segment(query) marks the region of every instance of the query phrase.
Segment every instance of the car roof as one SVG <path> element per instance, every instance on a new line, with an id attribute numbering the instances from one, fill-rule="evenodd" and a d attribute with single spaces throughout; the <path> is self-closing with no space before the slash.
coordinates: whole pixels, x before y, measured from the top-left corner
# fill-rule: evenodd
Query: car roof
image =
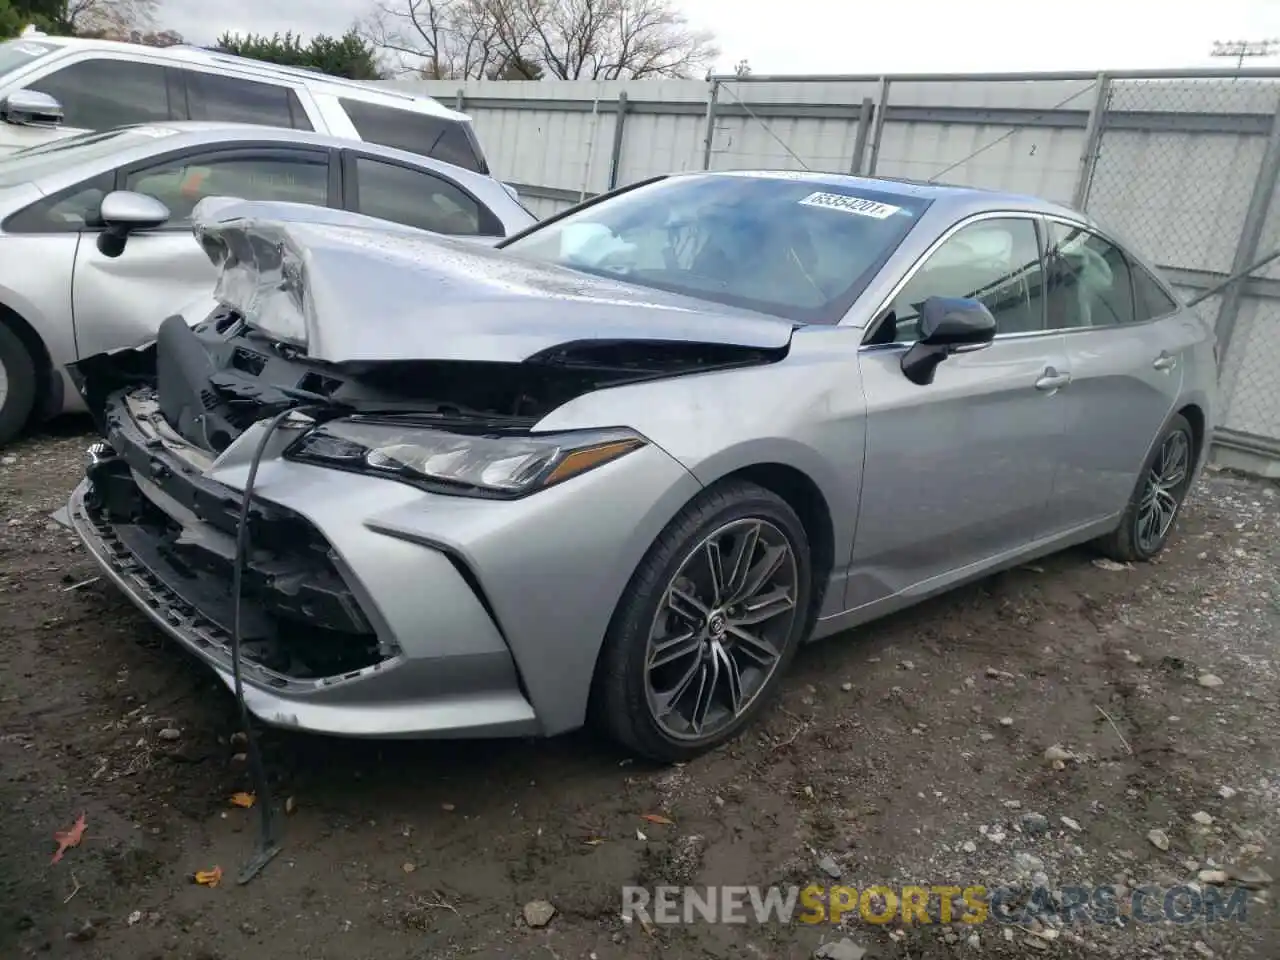
<path id="1" fill-rule="evenodd" d="M 1089 219 L 1080 212 L 1049 200 L 1019 193 L 963 185 L 939 183 L 902 178 L 866 177 L 831 172 L 772 169 L 693 172 L 680 175 L 705 175 L 729 177 L 752 177 L 805 182 L 837 188 L 873 190 L 880 193 L 925 200 L 961 215 L 992 209 L 1021 210 L 1068 216 L 1079 221 Z"/>
<path id="2" fill-rule="evenodd" d="M 60 48 L 63 52 L 90 51 L 109 53 L 127 57 L 138 57 L 221 69 L 233 74 L 244 74 L 302 85 L 319 92 L 346 93 L 364 99 L 459 121 L 468 120 L 467 115 L 446 107 L 434 98 L 372 82 L 348 79 L 302 68 L 273 64 L 190 44 L 178 44 L 166 47 L 155 47 L 125 42 L 88 38 L 34 35 L 28 39 Z"/>

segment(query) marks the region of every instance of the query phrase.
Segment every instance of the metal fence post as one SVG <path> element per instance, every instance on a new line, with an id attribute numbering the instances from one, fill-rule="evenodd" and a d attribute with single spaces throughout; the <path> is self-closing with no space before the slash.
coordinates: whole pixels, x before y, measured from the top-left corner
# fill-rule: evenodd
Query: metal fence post
<path id="1" fill-rule="evenodd" d="M 712 79 L 706 106 L 706 119 L 702 168 L 706 170 L 710 169 L 711 157 L 715 131 L 716 111 L 720 80 Z"/>
<path id="2" fill-rule="evenodd" d="M 1243 222 L 1231 269 L 1232 275 L 1244 270 L 1259 258 L 1259 248 L 1273 196 L 1280 185 L 1280 103 L 1278 103 L 1269 132 L 1267 143 Z M 1215 325 L 1219 346 L 1219 369 L 1225 365 L 1238 316 L 1244 286 L 1249 277 L 1241 276 L 1223 290 Z"/>
<path id="3" fill-rule="evenodd" d="M 861 173 L 867 144 L 870 132 L 869 127 L 874 114 L 873 99 L 865 96 L 862 101 L 857 122 L 856 136 L 850 168 L 850 173 L 856 176 Z"/>
<path id="4" fill-rule="evenodd" d="M 1105 73 L 1099 73 L 1095 81 L 1096 87 L 1096 95 L 1090 110 L 1086 127 L 1085 138 L 1079 162 L 1079 171 L 1073 199 L 1073 206 L 1078 210 L 1083 212 L 1086 206 L 1099 154 L 1110 93 L 1110 80 Z"/>
<path id="5" fill-rule="evenodd" d="M 608 182 L 608 189 L 612 190 L 617 186 L 624 139 L 624 130 L 628 108 L 628 99 L 626 91 L 621 91 L 618 96 L 615 117 L 615 123 Z"/>
<path id="6" fill-rule="evenodd" d="M 455 110 L 458 112 L 463 112 L 465 100 L 464 90 L 460 88 L 456 91 L 455 102 Z"/>
<path id="7" fill-rule="evenodd" d="M 870 158 L 867 169 L 867 176 L 874 176 L 877 170 L 884 125 L 887 113 L 887 109 L 891 83 L 888 77 L 881 77 L 879 82 L 874 127 L 871 140 Z"/>

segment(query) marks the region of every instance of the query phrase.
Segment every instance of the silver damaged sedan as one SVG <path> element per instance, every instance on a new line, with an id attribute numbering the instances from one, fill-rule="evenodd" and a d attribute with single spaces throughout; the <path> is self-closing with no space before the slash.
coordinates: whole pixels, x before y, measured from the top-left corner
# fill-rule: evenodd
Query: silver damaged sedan
<path id="1" fill-rule="evenodd" d="M 671 762 L 731 739 L 764 709 L 801 642 L 847 630 L 963 582 L 1087 540 L 1120 561 L 1144 561 L 1162 550 L 1209 447 L 1216 382 L 1214 335 L 1129 247 L 1079 213 L 1035 199 L 970 189 L 818 174 L 739 172 L 671 175 L 612 192 L 488 249 L 444 238 L 254 216 L 195 218 L 198 240 L 218 269 L 217 310 L 194 327 L 172 317 L 149 348 L 98 355 L 74 364 L 72 376 L 103 431 L 68 513 L 104 573 L 173 638 L 231 684 L 232 581 L 242 492 L 256 463 L 242 570 L 240 639 L 248 708 L 269 724 L 354 737 L 553 735 L 591 721 L 636 753 Z"/>

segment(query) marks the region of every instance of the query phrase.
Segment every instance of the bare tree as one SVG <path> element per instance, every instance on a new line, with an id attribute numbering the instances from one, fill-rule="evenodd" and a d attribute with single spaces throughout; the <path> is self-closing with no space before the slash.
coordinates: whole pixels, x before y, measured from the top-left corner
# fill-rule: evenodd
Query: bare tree
<path id="1" fill-rule="evenodd" d="M 64 25 L 67 30 L 79 36 L 91 36 L 112 39 L 130 40 L 135 32 L 146 33 L 154 27 L 158 0 L 70 0 L 65 5 Z"/>
<path id="2" fill-rule="evenodd" d="M 420 75 L 438 78 L 511 77 L 609 80 L 628 78 L 697 76 L 719 55 L 710 34 L 692 29 L 670 0 L 380 0 L 365 30 L 368 39 L 382 49 L 420 63 Z"/>

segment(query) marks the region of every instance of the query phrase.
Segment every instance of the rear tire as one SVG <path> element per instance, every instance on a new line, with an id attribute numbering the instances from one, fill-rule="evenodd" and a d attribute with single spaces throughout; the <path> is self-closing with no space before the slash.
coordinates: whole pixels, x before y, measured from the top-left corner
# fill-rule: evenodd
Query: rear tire
<path id="1" fill-rule="evenodd" d="M 0 447 L 6 445 L 20 434 L 28 422 L 35 404 L 37 378 L 34 364 L 30 355 L 20 338 L 4 323 L 0 321 Z"/>
<path id="2" fill-rule="evenodd" d="M 605 638 L 592 693 L 592 715 L 594 723 L 634 753 L 663 763 L 690 759 L 731 740 L 747 727 L 775 694 L 798 645 L 811 624 L 812 566 L 807 531 L 793 509 L 773 492 L 748 481 L 729 481 L 705 491 L 687 505 L 657 538 L 634 573 Z"/>
<path id="3" fill-rule="evenodd" d="M 1189 488 L 1196 458 L 1195 435 L 1190 423 L 1181 415 L 1175 415 L 1165 427 L 1141 471 L 1133 493 L 1116 531 L 1098 541 L 1099 548 L 1106 556 L 1121 562 L 1148 561 L 1164 549 L 1172 532 Z"/>

